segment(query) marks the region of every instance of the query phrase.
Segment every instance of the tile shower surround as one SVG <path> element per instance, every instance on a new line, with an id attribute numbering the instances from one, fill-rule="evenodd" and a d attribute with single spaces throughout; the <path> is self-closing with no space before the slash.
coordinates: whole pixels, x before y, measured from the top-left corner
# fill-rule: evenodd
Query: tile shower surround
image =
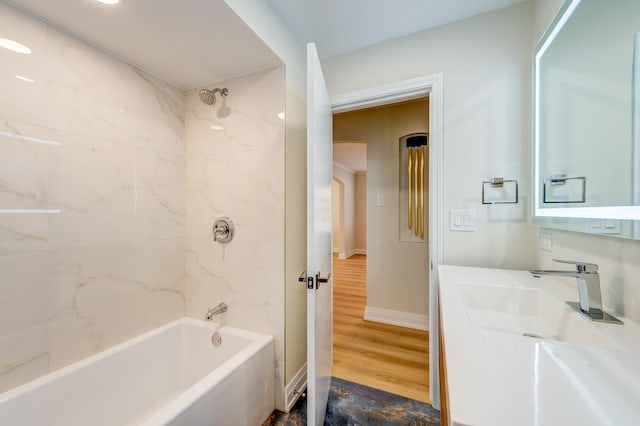
<path id="1" fill-rule="evenodd" d="M 186 314 L 200 319 L 209 308 L 224 300 L 230 307 L 221 319 L 225 324 L 274 336 L 276 354 L 276 405 L 284 407 L 284 188 L 284 120 L 278 118 L 278 113 L 283 112 L 285 100 L 284 69 L 280 67 L 232 79 L 208 87 L 227 87 L 230 93 L 223 102 L 219 96 L 215 106 L 205 105 L 198 97 L 198 89 L 187 92 L 185 100 L 186 116 Z M 212 224 L 219 216 L 228 216 L 234 221 L 236 232 L 232 241 L 225 245 L 212 242 Z"/>
<path id="2" fill-rule="evenodd" d="M 201 318 L 201 309 L 225 298 L 230 307 L 227 324 L 281 336 L 283 329 L 283 260 L 284 123 L 275 116 L 284 109 L 284 81 L 269 82 L 269 78 L 283 80 L 283 70 L 273 70 L 224 82 L 232 90 L 222 115 L 216 107 L 201 108 L 195 101 L 196 91 L 185 93 L 0 1 L 1 36 L 29 46 L 33 53 L 24 55 L 0 48 L 0 225 L 0 392 L 18 385 L 187 314 Z M 238 239 L 224 248 L 209 241 L 212 219 L 222 213 L 232 216 L 238 228 Z M 265 289 L 239 283 L 258 273 L 264 279 Z M 219 195 L 213 181 L 197 182 L 198 178 L 218 180 L 234 185 Z M 222 124 L 226 129 L 216 136 L 210 125 Z M 255 269 L 242 263 L 240 259 L 255 259 Z M 283 341 L 280 337 L 279 361 L 282 369 Z M 257 90 L 273 83 L 272 93 Z M 256 314 L 247 319 L 243 315 L 256 307 Z M 260 110 L 264 98 L 266 102 L 273 110 Z M 270 174 L 266 164 L 270 162 L 277 171 Z M 264 226 L 267 234 L 254 233 Z M 204 280 L 215 282 L 209 289 Z"/>

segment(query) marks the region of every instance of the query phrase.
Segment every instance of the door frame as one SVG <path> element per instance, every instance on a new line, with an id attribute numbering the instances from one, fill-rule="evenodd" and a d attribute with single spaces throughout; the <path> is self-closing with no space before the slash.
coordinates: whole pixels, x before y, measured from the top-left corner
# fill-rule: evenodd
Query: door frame
<path id="1" fill-rule="evenodd" d="M 444 192 L 443 178 L 444 174 L 443 119 L 444 102 L 443 97 L 443 74 L 439 73 L 346 93 L 331 97 L 332 113 L 345 112 L 429 96 L 429 240 L 429 255 L 430 259 L 429 286 L 429 364 L 430 397 L 433 407 L 440 408 L 439 379 L 439 334 L 438 303 L 438 268 L 443 258 Z"/>
<path id="2" fill-rule="evenodd" d="M 338 225 L 340 232 L 341 241 L 338 242 L 338 246 L 335 245 L 336 241 L 333 230 L 336 229 L 332 227 L 332 255 L 337 251 L 339 258 L 344 258 L 346 254 L 345 243 L 345 206 L 344 208 L 345 200 L 344 194 L 345 192 L 345 184 L 340 179 L 336 178 L 332 170 L 332 185 L 334 181 L 338 187 L 337 195 L 335 190 L 332 195 L 332 218 L 335 218 L 333 209 L 337 200 L 339 209 L 338 216 L 339 216 Z"/>

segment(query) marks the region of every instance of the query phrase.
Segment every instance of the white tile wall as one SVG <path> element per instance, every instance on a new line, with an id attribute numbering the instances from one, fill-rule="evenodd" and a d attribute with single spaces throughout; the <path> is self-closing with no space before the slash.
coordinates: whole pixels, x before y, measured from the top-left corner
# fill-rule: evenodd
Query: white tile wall
<path id="1" fill-rule="evenodd" d="M 226 324 L 275 336 L 276 352 L 276 384 L 277 406 L 283 407 L 284 372 L 284 121 L 276 116 L 284 110 L 285 100 L 284 69 L 280 67 L 217 83 L 214 87 L 227 87 L 230 94 L 223 104 L 219 99 L 215 106 L 207 106 L 198 99 L 198 88 L 186 94 L 186 246 L 186 286 L 187 314 L 200 319 L 209 308 L 223 301 L 229 305 L 229 311 L 220 318 Z M 212 224 L 218 216 L 228 216 L 235 222 L 236 232 L 234 239 L 226 246 L 212 241 Z M 223 129 L 216 130 L 211 126 L 219 126 Z"/>
<path id="2" fill-rule="evenodd" d="M 32 53 L 25 56 L 0 48 L 0 203 L 0 392 L 69 364 L 185 314 L 201 318 L 209 307 L 225 300 L 230 309 L 221 319 L 227 324 L 276 336 L 278 406 L 284 407 L 284 121 L 276 116 L 285 110 L 284 67 L 267 70 L 215 84 L 229 88 L 229 98 L 210 107 L 199 100 L 197 90 L 184 93 L 0 1 L 1 35 L 30 46 Z M 214 243 L 210 234 L 214 219 L 229 215 L 236 224 L 236 238 L 226 246 Z M 32 83 L 16 78 L 16 74 L 32 79 Z"/>
<path id="3" fill-rule="evenodd" d="M 24 55 L 0 48 L 0 227 L 0 391 L 22 383 L 184 315 L 185 188 L 184 175 L 184 93 L 0 1 L 0 35 L 31 47 L 32 54 Z"/>

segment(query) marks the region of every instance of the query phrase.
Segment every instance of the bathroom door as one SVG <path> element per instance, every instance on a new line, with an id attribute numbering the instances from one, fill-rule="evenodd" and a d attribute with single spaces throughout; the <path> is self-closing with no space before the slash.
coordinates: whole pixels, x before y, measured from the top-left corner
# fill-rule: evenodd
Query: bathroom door
<path id="1" fill-rule="evenodd" d="M 307 48 L 307 276 L 307 425 L 312 426 L 322 426 L 324 422 L 331 378 L 333 337 L 332 332 L 333 315 L 332 308 L 333 291 L 330 275 L 332 268 L 332 205 L 331 201 L 332 183 L 332 120 L 331 105 L 314 43 L 308 43 Z"/>

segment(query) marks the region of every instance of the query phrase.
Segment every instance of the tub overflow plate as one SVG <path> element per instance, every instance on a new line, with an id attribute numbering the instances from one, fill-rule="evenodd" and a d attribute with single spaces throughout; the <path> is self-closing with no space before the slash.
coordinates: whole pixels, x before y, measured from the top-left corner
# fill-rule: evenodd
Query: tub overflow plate
<path id="1" fill-rule="evenodd" d="M 219 332 L 214 332 L 211 337 L 211 341 L 213 346 L 217 347 L 221 345 L 222 341 L 222 337 Z"/>

